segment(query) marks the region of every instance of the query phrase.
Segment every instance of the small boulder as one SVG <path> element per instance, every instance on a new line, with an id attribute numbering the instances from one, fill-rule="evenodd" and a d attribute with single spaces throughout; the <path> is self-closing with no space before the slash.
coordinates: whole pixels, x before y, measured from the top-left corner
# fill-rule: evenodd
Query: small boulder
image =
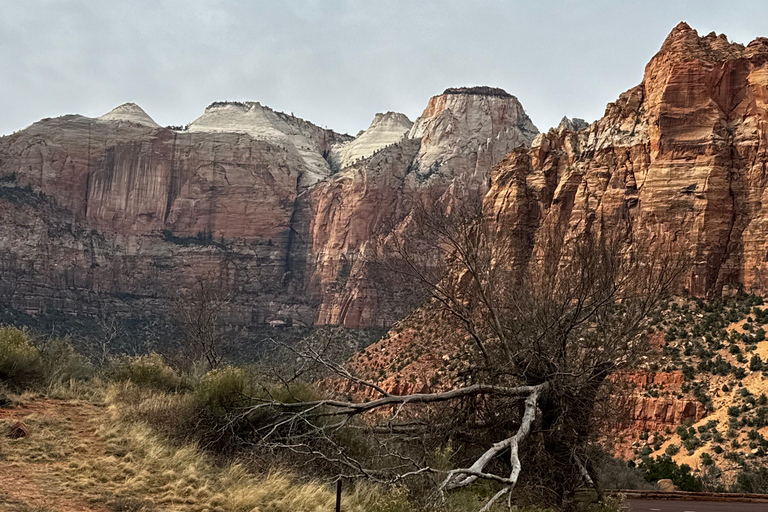
<path id="1" fill-rule="evenodd" d="M 29 427 L 20 421 L 16 421 L 16 422 L 9 426 L 6 431 L 6 436 L 13 439 L 23 438 L 28 436 L 30 432 Z"/>
<path id="2" fill-rule="evenodd" d="M 674 484 L 671 479 L 660 479 L 657 483 L 658 486 L 660 490 L 665 491 L 673 491 L 677 490 L 676 486 Z"/>

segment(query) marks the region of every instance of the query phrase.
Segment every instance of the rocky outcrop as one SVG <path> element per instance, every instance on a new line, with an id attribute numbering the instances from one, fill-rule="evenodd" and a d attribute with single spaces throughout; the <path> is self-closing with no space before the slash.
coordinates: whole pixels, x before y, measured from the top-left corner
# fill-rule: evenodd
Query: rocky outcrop
<path id="1" fill-rule="evenodd" d="M 409 214 L 413 195 L 425 189 L 445 191 L 449 194 L 464 193 L 469 189 L 484 190 L 489 169 L 514 148 L 528 146 L 538 132 L 516 98 L 500 89 L 484 88 L 451 89 L 432 98 L 403 141 L 383 148 L 369 158 L 350 165 L 335 176 L 317 186 L 312 192 L 313 211 L 311 233 L 314 266 L 310 286 L 311 293 L 321 301 L 318 317 L 320 323 L 342 324 L 349 327 L 388 326 L 409 310 L 371 278 L 369 267 L 361 256 L 365 250 L 374 250 L 370 245 L 376 231 L 384 223 L 395 225 Z"/>
<path id="2" fill-rule="evenodd" d="M 377 113 L 368 129 L 360 133 L 354 140 L 341 144 L 335 145 L 331 150 L 329 161 L 333 169 L 337 171 L 349 166 L 353 163 L 371 156 L 376 152 L 403 139 L 414 124 L 403 114 L 394 112 Z"/>
<path id="3" fill-rule="evenodd" d="M 656 432 L 662 432 L 668 428 L 672 430 L 681 425 L 687 420 L 695 422 L 705 417 L 708 413 L 706 409 L 701 403 L 694 399 L 658 398 L 637 396 L 630 399 L 627 409 L 628 415 L 622 417 L 626 428 L 635 432 L 651 431 Z"/>
<path id="4" fill-rule="evenodd" d="M 558 224 L 565 233 L 589 229 L 604 230 L 619 226 L 664 232 L 690 244 L 695 264 L 687 285 L 696 294 L 718 294 L 726 286 L 745 286 L 749 291 L 766 292 L 768 271 L 765 255 L 768 248 L 768 219 L 763 209 L 768 182 L 768 39 L 760 38 L 745 46 L 729 42 L 725 36 L 712 34 L 702 37 L 683 22 L 675 28 L 647 66 L 643 82 L 607 106 L 604 117 L 586 128 L 563 122 L 558 129 L 537 137 L 527 155 L 506 159 L 492 174 L 487 206 L 505 222 L 516 222 L 520 212 L 537 211 L 535 218 L 527 218 L 533 238 L 542 226 Z M 527 188 L 525 195 L 514 195 L 510 183 Z"/>
<path id="5" fill-rule="evenodd" d="M 332 172 L 326 159 L 334 145 L 352 140 L 349 136 L 337 134 L 331 130 L 324 129 L 302 119 L 273 110 L 256 102 L 215 102 L 205 109 L 204 114 L 189 125 L 189 131 L 195 133 L 241 133 L 250 135 L 255 139 L 271 142 L 289 152 L 298 154 L 303 161 L 304 169 L 301 178 L 301 185 L 308 186 L 328 176 Z"/>
<path id="6" fill-rule="evenodd" d="M 420 178 L 465 176 L 485 181 L 488 170 L 514 148 L 529 145 L 538 132 L 518 100 L 513 96 L 500 89 L 479 87 L 447 89 L 443 94 L 431 98 L 427 107 L 411 129 L 408 138 L 420 138 L 422 142 L 420 150 L 414 162 L 415 171 Z"/>
<path id="7" fill-rule="evenodd" d="M 418 175 L 419 153 L 431 142 L 407 135 L 413 124 L 401 113 L 380 114 L 356 140 L 256 103 L 217 102 L 185 129 L 160 128 L 138 105 L 127 103 L 96 119 L 75 115 L 43 120 L 0 140 L 0 210 L 5 221 L 0 227 L 0 283 L 3 305 L 30 315 L 71 314 L 86 318 L 106 309 L 137 318 L 166 311 L 169 299 L 199 276 L 213 276 L 237 293 L 227 321 L 242 325 L 309 325 L 318 321 L 360 327 L 386 325 L 394 316 L 378 315 L 383 302 L 358 258 L 382 220 L 408 214 L 408 192 L 430 182 L 444 186 L 456 177 L 486 171 L 491 165 L 479 164 L 479 139 L 494 136 L 484 147 L 503 147 L 523 141 L 511 121 L 521 119 L 526 130 L 531 121 L 504 112 L 523 112 L 516 99 L 508 95 L 487 100 L 475 93 L 452 97 L 453 117 L 465 130 L 453 136 L 458 148 L 464 136 L 468 141 L 437 180 Z M 440 125 L 424 132 L 432 140 L 444 140 Z M 480 135 L 474 135 L 466 120 L 475 118 Z M 487 109 L 484 114 L 476 112 L 474 105 Z M 460 167 L 457 155 L 470 167 Z M 402 304 L 392 309 L 402 314 Z M 489 107 L 505 110 L 495 114 Z"/>

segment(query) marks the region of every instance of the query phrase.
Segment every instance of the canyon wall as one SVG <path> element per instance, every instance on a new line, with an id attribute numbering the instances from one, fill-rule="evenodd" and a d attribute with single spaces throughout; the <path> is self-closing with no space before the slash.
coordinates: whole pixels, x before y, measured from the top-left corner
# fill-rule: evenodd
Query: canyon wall
<path id="1" fill-rule="evenodd" d="M 504 229 L 518 230 L 530 244 L 519 252 L 534 251 L 540 229 L 556 224 L 567 234 L 587 229 L 650 228 L 689 243 L 694 263 L 687 285 L 694 294 L 714 294 L 740 287 L 763 294 L 768 286 L 768 217 L 762 208 L 768 181 L 768 39 L 760 38 L 744 46 L 714 34 L 701 37 L 683 22 L 675 28 L 646 68 L 642 83 L 621 95 L 594 124 L 565 119 L 557 128 L 540 135 L 515 97 L 502 90 L 486 87 L 448 89 L 432 99 L 415 123 L 398 113 L 377 114 L 369 128 L 353 138 L 255 103 L 216 102 L 185 129 L 160 128 L 140 107 L 128 103 L 97 119 L 71 115 L 36 123 L 0 141 L 0 289 L 3 306 L 32 315 L 89 313 L 105 307 L 137 316 L 162 310 L 172 296 L 203 274 L 236 291 L 230 322 L 246 325 L 307 325 L 329 323 L 356 327 L 387 326 L 407 312 L 397 297 L 381 292 L 364 257 L 382 228 L 405 220 L 419 191 L 435 191 L 459 202 L 467 191 L 487 192 L 484 205 Z"/>
<path id="2" fill-rule="evenodd" d="M 338 323 L 353 327 L 383 326 L 404 312 L 395 306 L 388 316 L 377 315 L 378 297 L 359 264 L 361 251 L 382 222 L 407 215 L 409 191 L 467 176 L 485 187 L 488 169 L 510 149 L 531 142 L 536 131 L 517 100 L 501 90 L 457 90 L 433 98 L 414 135 L 413 124 L 401 113 L 378 114 L 369 128 L 354 139 L 255 103 L 216 102 L 186 128 L 161 128 L 136 104 L 125 104 L 96 119 L 75 115 L 43 120 L 0 140 L 0 208 L 4 221 L 0 227 L 0 301 L 5 308 L 34 316 L 95 316 L 114 313 L 137 319 L 166 313 L 171 301 L 200 277 L 234 292 L 226 322 L 237 325 L 312 325 L 316 323 Z"/>
<path id="3" fill-rule="evenodd" d="M 768 216 L 764 207 L 768 182 L 768 39 L 759 38 L 745 47 L 713 33 L 702 37 L 683 22 L 674 29 L 645 69 L 644 81 L 607 106 L 604 117 L 582 130 L 563 122 L 559 128 L 538 136 L 529 151 L 518 151 L 504 160 L 492 173 L 486 208 L 503 223 L 526 223 L 533 236 L 545 226 L 558 225 L 564 234 L 588 230 L 610 230 L 618 226 L 667 234 L 690 247 L 694 264 L 686 285 L 696 295 L 716 295 L 727 289 L 743 287 L 748 291 L 764 293 L 768 287 Z"/>

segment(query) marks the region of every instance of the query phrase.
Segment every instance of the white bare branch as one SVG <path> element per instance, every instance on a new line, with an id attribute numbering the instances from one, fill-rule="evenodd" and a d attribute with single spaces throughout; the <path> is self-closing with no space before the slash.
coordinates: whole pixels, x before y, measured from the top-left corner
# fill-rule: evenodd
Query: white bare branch
<path id="1" fill-rule="evenodd" d="M 529 433 L 537 411 L 537 401 L 540 394 L 547 388 L 548 384 L 544 383 L 533 387 L 525 402 L 525 411 L 519 428 L 515 435 L 496 443 L 472 464 L 469 468 L 450 471 L 440 487 L 440 491 L 450 490 L 466 486 L 474 482 L 479 478 L 494 480 L 506 484 L 510 492 L 517 482 L 521 468 L 518 452 L 519 445 Z M 510 457 L 512 468 L 509 478 L 504 478 L 491 473 L 484 472 L 485 466 L 494 458 L 508 448 L 510 449 Z M 494 501 L 504 493 L 494 496 Z"/>

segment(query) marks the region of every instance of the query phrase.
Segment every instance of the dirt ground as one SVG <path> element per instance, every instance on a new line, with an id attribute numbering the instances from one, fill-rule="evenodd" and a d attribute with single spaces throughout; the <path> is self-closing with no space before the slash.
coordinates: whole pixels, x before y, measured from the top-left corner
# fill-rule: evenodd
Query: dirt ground
<path id="1" fill-rule="evenodd" d="M 106 445 L 96 434 L 99 425 L 106 420 L 106 409 L 87 402 L 35 399 L 25 404 L 11 409 L 0 409 L 0 511 L 17 512 L 92 512 L 101 512 L 109 510 L 103 505 L 94 503 L 64 488 L 63 483 L 72 460 L 103 456 Z M 11 440 L 6 434 L 7 426 L 20 421 L 29 427 L 29 436 Z"/>

